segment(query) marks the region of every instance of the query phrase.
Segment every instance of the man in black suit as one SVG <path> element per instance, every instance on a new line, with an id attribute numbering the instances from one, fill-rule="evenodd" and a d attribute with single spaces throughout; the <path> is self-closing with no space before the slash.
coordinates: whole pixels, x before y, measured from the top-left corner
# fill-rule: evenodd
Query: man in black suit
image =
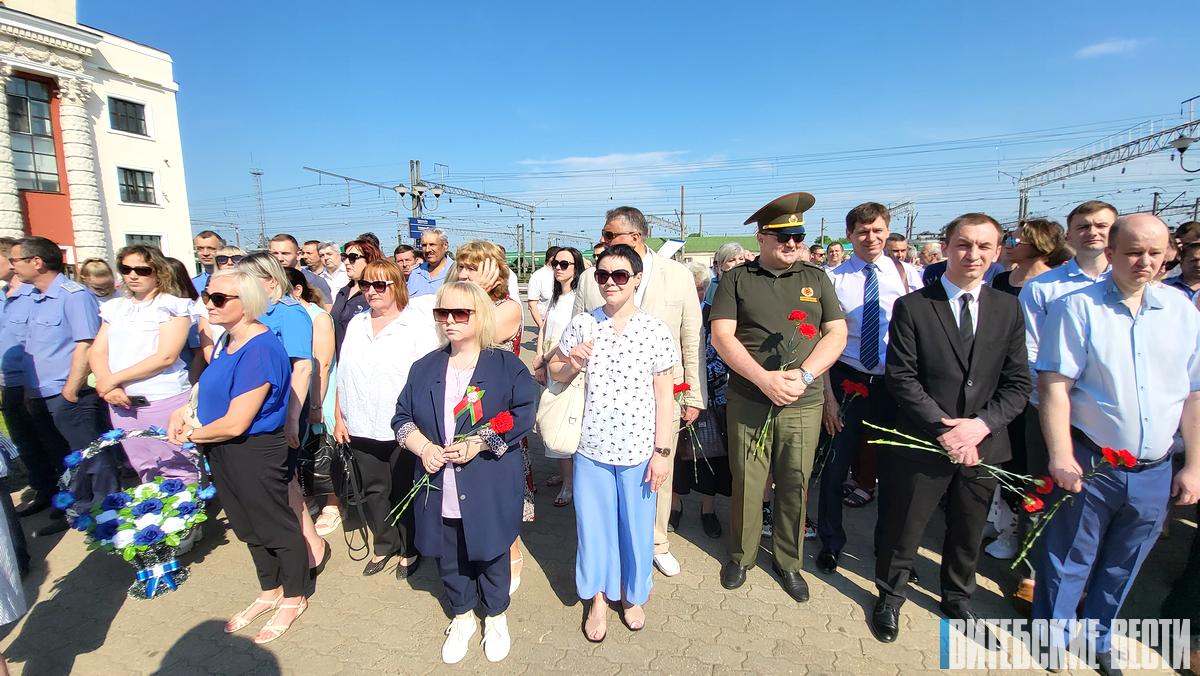
<path id="1" fill-rule="evenodd" d="M 1015 298 L 983 284 L 984 275 L 997 256 L 1002 232 L 1000 225 L 986 214 L 971 213 L 958 217 L 945 227 L 947 270 L 939 281 L 895 302 L 886 357 L 885 382 L 898 407 L 897 420 L 900 432 L 939 443 L 947 454 L 897 447 L 882 447 L 879 453 L 880 481 L 887 481 L 879 514 L 883 522 L 876 565 L 876 584 L 880 595 L 869 624 L 878 640 L 891 643 L 898 636 L 899 616 L 917 549 L 928 521 L 945 495 L 946 533 L 942 549 L 940 610 L 950 619 L 977 619 L 970 606 L 983 528 L 997 481 L 976 465 L 1008 461 L 1011 455 L 1006 426 L 1024 407 L 1031 392 L 1021 311 Z"/>

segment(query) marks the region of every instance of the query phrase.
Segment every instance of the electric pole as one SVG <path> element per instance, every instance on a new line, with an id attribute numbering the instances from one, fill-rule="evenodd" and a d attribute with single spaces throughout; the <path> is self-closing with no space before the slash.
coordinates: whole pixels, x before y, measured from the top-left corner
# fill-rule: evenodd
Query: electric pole
<path id="1" fill-rule="evenodd" d="M 410 160 L 410 185 L 415 187 L 421 185 L 420 180 L 420 160 Z M 412 216 L 415 218 L 421 218 L 422 199 L 414 199 L 412 202 Z"/>
<path id="2" fill-rule="evenodd" d="M 686 241 L 685 207 L 685 193 L 684 186 L 680 185 L 680 238 Z"/>
<path id="3" fill-rule="evenodd" d="M 267 242 L 265 226 L 266 224 L 265 209 L 262 186 L 262 177 L 264 172 L 259 168 L 253 168 L 250 170 L 255 186 L 258 218 L 260 229 L 260 235 L 259 248 L 263 249 L 267 248 Z"/>

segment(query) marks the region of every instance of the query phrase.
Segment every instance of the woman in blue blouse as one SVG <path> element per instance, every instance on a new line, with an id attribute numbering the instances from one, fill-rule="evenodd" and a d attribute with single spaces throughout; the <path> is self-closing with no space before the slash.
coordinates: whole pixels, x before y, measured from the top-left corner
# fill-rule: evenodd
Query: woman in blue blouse
<path id="1" fill-rule="evenodd" d="M 265 613 L 275 611 L 266 625 L 254 638 L 255 643 L 267 643 L 281 636 L 307 607 L 308 568 L 306 547 L 297 517 L 289 504 L 290 473 L 287 442 L 283 431 L 288 405 L 291 365 L 281 342 L 257 319 L 266 309 L 267 299 L 258 281 L 244 272 L 229 270 L 212 275 L 203 297 L 211 322 L 227 331 L 215 348 L 212 361 L 199 380 L 196 416 L 201 425 L 194 428 L 184 422 L 184 408 L 173 412 L 169 425 L 171 441 L 178 444 L 192 442 L 206 447 L 224 510 L 237 537 L 248 545 L 263 591 L 254 602 L 224 625 L 227 633 L 237 632 Z"/>
<path id="2" fill-rule="evenodd" d="M 413 500 L 416 545 L 422 555 L 435 558 L 454 615 L 441 653 L 445 663 L 461 662 L 478 627 L 474 612 L 481 600 L 485 613 L 483 644 L 487 660 L 497 663 L 508 654 L 511 642 L 505 613 L 510 601 L 510 548 L 522 524 L 525 470 L 519 444 L 533 427 L 537 403 L 537 388 L 526 366 L 505 346 L 496 345 L 494 303 L 473 281 L 446 282 L 437 293 L 433 315 L 440 333 L 450 344 L 415 361 L 410 370 L 422 378 L 409 378 L 398 399 L 392 425 L 400 445 L 421 458 L 417 476 L 430 474 L 435 489 Z M 498 434 L 486 425 L 500 412 L 511 413 L 512 428 Z M 472 400 L 479 403 L 474 422 L 471 418 Z"/>
<path id="3" fill-rule="evenodd" d="M 236 269 L 246 272 L 259 281 L 267 296 L 268 304 L 259 321 L 280 340 L 291 362 L 290 390 L 283 430 L 289 447 L 289 465 L 294 476 L 299 459 L 301 419 L 306 419 L 313 355 L 313 322 L 303 306 L 290 295 L 291 285 L 281 264 L 267 252 L 256 252 L 244 257 Z M 293 480 L 289 490 L 290 501 L 302 528 L 309 552 L 309 566 L 320 572 L 331 554 L 329 546 L 317 533 L 315 524 L 306 506 L 298 480 Z"/>

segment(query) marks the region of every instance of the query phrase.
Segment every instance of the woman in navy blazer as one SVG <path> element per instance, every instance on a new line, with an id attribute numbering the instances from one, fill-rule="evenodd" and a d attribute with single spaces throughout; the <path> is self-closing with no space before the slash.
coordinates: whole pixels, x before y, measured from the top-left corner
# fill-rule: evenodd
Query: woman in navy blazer
<path id="1" fill-rule="evenodd" d="M 534 426 L 538 390 L 526 366 L 511 352 L 495 344 L 495 323 L 492 300 L 474 282 L 450 282 L 439 289 L 433 313 L 439 329 L 450 344 L 414 362 L 411 377 L 400 395 L 392 425 L 399 443 L 422 459 L 417 474 L 430 473 L 433 490 L 419 493 L 413 502 L 416 545 L 422 554 L 435 559 L 454 615 L 443 650 L 443 660 L 451 665 L 462 659 L 478 626 L 473 612 L 481 600 L 485 611 L 484 654 L 494 663 L 506 657 L 511 643 L 504 613 L 509 605 L 510 547 L 521 527 L 524 479 L 520 442 Z M 508 411 L 512 417 L 512 429 L 497 435 L 487 424 L 497 414 Z M 476 399 L 482 411 L 473 423 L 468 410 Z"/>

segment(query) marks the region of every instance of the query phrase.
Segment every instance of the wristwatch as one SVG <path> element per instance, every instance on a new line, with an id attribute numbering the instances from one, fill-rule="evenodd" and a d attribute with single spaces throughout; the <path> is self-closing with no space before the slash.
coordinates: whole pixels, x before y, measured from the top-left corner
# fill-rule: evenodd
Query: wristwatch
<path id="1" fill-rule="evenodd" d="M 806 386 L 811 385 L 815 380 L 815 375 L 811 372 L 801 367 L 799 370 L 801 377 L 803 381 Z"/>
<path id="2" fill-rule="evenodd" d="M 664 457 L 668 457 L 671 453 L 671 449 L 667 448 L 659 447 L 655 447 L 653 452 Z"/>

